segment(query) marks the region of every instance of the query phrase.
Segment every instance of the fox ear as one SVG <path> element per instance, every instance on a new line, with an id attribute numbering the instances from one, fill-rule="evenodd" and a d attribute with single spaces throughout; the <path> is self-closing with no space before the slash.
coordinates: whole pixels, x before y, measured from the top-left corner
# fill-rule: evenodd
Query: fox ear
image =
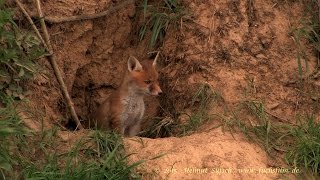
<path id="1" fill-rule="evenodd" d="M 160 51 L 158 51 L 156 56 L 152 64 L 155 68 L 157 65 L 157 60 L 160 53 Z"/>
<path id="2" fill-rule="evenodd" d="M 135 57 L 131 56 L 130 56 L 128 60 L 128 68 L 129 72 L 136 71 L 141 71 L 142 69 L 142 65 L 140 63 Z"/>

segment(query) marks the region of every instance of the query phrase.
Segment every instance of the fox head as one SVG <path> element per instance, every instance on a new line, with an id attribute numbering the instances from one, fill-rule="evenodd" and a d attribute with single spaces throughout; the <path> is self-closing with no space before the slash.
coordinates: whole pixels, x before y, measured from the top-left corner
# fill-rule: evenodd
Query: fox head
<path id="1" fill-rule="evenodd" d="M 162 91 L 159 85 L 158 78 L 158 72 L 156 71 L 157 59 L 157 58 L 152 62 L 148 61 L 144 61 L 140 63 L 135 57 L 131 56 L 130 56 L 128 60 L 129 87 L 134 88 L 134 90 L 138 93 L 144 94 L 155 95 L 155 96 L 159 95 L 163 92 Z"/>

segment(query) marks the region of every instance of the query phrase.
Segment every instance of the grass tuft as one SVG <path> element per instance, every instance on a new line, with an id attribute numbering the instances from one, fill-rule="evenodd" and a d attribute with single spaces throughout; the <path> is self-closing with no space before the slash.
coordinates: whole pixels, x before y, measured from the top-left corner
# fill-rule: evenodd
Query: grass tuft
<path id="1" fill-rule="evenodd" d="M 320 5 L 317 1 L 313 0 L 308 0 L 306 4 L 306 10 L 307 14 L 300 21 L 299 26 L 294 29 L 293 32 L 295 41 L 298 48 L 297 60 L 298 68 L 298 74 L 300 78 L 300 80 L 303 80 L 309 73 L 308 60 L 306 56 L 306 51 L 307 47 L 305 47 L 305 39 L 317 52 L 317 53 L 319 57 L 320 49 L 320 28 L 319 15 Z M 318 69 L 320 67 L 319 60 L 317 65 Z"/>
<path id="2" fill-rule="evenodd" d="M 136 167 L 144 161 L 135 162 L 135 163 L 129 165 L 127 161 L 127 156 L 125 155 L 124 148 L 121 137 L 115 133 L 96 131 L 92 131 L 90 137 L 83 137 L 74 144 L 71 149 L 65 152 L 61 152 L 58 148 L 54 148 L 54 146 L 47 146 L 44 148 L 40 148 L 39 152 L 43 153 L 44 159 L 46 159 L 42 162 L 31 163 L 33 162 L 25 158 L 24 170 L 23 175 L 25 179 L 62 179 L 108 179 L 112 180 L 125 179 L 135 179 L 139 178 L 133 171 L 135 167 Z M 52 140 L 55 133 L 46 133 L 47 138 L 42 138 L 42 141 Z"/>
<path id="3" fill-rule="evenodd" d="M 213 101 L 214 100 L 219 98 L 220 96 L 212 90 L 210 86 L 207 84 L 201 84 L 199 88 L 195 94 L 192 99 L 191 106 L 194 109 L 190 115 L 186 114 L 190 117 L 186 124 L 184 124 L 182 128 L 183 130 L 182 134 L 184 135 L 192 133 L 194 131 L 200 127 L 204 122 L 209 120 L 210 118 L 209 114 L 208 113 L 208 108 Z"/>
<path id="4" fill-rule="evenodd" d="M 27 132 L 24 127 L 23 128 L 22 122 L 17 114 L 16 108 L 12 102 L 12 98 L 1 92 L 0 95 L 1 99 L 8 103 L 3 106 L 4 107 L 0 107 L 0 174 L 3 180 L 5 177 L 11 170 L 12 172 L 12 166 L 17 163 L 16 159 L 13 155 L 11 151 L 12 147 L 15 145 L 14 136 L 18 136 L 26 134 Z"/>
<path id="5" fill-rule="evenodd" d="M 148 5 L 148 0 L 144 0 L 142 5 L 144 17 L 144 25 L 140 28 L 139 37 L 140 41 L 142 41 L 146 36 L 150 29 L 151 33 L 151 36 L 149 45 L 150 47 L 154 47 L 159 41 L 160 44 L 163 40 L 165 36 L 167 30 L 171 24 L 177 27 L 181 19 L 185 14 L 184 10 L 183 10 L 182 6 L 180 6 L 176 0 L 165 0 L 161 1 L 159 6 Z"/>
<path id="6" fill-rule="evenodd" d="M 320 175 L 320 124 L 315 122 L 315 118 L 312 114 L 311 116 L 299 119 L 299 123 L 297 127 L 291 129 L 291 135 L 294 140 L 292 145 L 292 149 L 286 154 L 286 161 L 291 164 L 295 167 L 302 167 L 307 170 L 311 170 L 312 173 L 316 175 Z"/>
<path id="7" fill-rule="evenodd" d="M 256 142 L 261 145 L 264 146 L 269 155 L 274 155 L 278 152 L 285 153 L 285 161 L 293 168 L 303 168 L 307 171 L 311 172 L 312 175 L 316 177 L 320 175 L 320 124 L 315 121 L 315 115 L 298 117 L 298 124 L 290 124 L 277 121 L 268 115 L 262 102 L 255 100 L 246 100 L 239 105 L 237 109 L 233 112 L 231 118 L 227 118 L 223 116 L 219 116 L 224 121 L 224 126 L 228 127 L 231 132 L 236 128 L 238 128 L 246 135 L 249 140 Z M 239 114 L 244 113 L 243 109 L 247 111 L 256 118 L 254 122 L 242 120 Z"/>

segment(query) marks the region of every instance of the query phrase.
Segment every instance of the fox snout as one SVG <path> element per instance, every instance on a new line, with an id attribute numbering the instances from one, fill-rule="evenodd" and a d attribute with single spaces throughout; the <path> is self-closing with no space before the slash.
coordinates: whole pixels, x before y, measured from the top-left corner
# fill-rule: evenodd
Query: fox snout
<path id="1" fill-rule="evenodd" d="M 162 94 L 162 91 L 159 85 L 153 85 L 149 87 L 149 93 L 152 95 L 157 96 Z"/>

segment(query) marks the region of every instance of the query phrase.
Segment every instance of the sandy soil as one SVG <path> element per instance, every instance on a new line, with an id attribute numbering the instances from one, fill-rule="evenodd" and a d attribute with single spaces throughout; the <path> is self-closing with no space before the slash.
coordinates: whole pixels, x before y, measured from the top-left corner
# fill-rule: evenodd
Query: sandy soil
<path id="1" fill-rule="evenodd" d="M 184 110 L 182 104 L 188 104 L 192 95 L 185 86 L 207 82 L 213 90 L 220 93 L 228 106 L 232 106 L 244 99 L 249 80 L 254 81 L 255 91 L 254 98 L 260 99 L 265 103 L 268 110 L 288 121 L 293 122 L 297 113 L 314 111 L 319 115 L 319 111 L 315 111 L 314 101 L 308 96 L 300 96 L 298 91 L 297 48 L 292 37 L 292 28 L 303 14 L 302 2 L 298 1 L 285 3 L 274 0 L 233 1 L 216 0 L 208 1 L 186 0 L 181 3 L 189 11 L 189 16 L 184 19 L 180 30 L 169 28 L 164 39 L 160 61 L 162 65 L 160 72 L 161 76 L 161 84 L 166 98 L 170 100 L 177 112 Z M 51 24 L 49 28 L 55 53 L 65 81 L 74 101 L 78 115 L 83 121 L 91 111 L 119 86 L 120 81 L 127 58 L 131 55 L 144 59 L 148 58 L 147 52 L 152 50 L 147 48 L 148 40 L 138 42 L 138 32 L 141 25 L 142 11 L 133 4 L 106 17 L 90 20 L 56 24 Z M 174 137 L 158 139 L 136 138 L 125 140 L 128 154 L 136 153 L 129 157 L 132 162 L 142 159 L 149 159 L 136 170 L 146 179 L 257 179 L 276 179 L 278 174 L 261 172 L 271 167 L 264 149 L 247 141 L 240 133 L 234 133 L 234 139 L 229 132 L 223 133 L 220 128 L 196 133 L 189 136 L 178 138 Z M 34 109 L 40 111 L 48 125 L 58 121 L 67 122 L 69 117 L 56 81 L 50 67 L 46 61 L 42 60 L 44 68 L 43 72 L 48 78 L 37 76 L 29 88 L 35 92 L 29 97 Z M 45 14 L 53 16 L 68 16 L 80 14 L 88 14 L 103 11 L 119 3 L 121 1 L 71 0 L 60 1 L 45 0 L 43 4 Z M 148 98 L 146 120 L 158 115 L 161 99 Z M 311 49 L 306 49 L 306 56 L 311 72 L 316 63 L 316 58 Z M 311 80 L 314 92 L 319 98 L 320 80 Z M 35 13 L 33 6 L 26 1 L 28 11 Z M 222 107 L 213 107 L 210 112 L 220 112 Z M 152 160 L 152 158 L 164 153 L 162 157 Z M 244 172 L 252 167 L 254 172 Z"/>
<path id="2" fill-rule="evenodd" d="M 240 136 L 233 138 L 230 133 L 223 133 L 220 128 L 214 130 L 180 138 L 173 137 L 161 139 L 136 138 L 130 139 L 126 139 L 126 145 L 130 153 L 136 153 L 129 157 L 131 162 L 135 162 L 142 159 L 147 161 L 137 168 L 142 175 L 143 179 L 256 179 L 275 179 L 278 174 L 270 171 L 273 167 L 268 166 L 268 161 L 265 151 L 255 144 L 250 143 L 244 138 Z"/>

